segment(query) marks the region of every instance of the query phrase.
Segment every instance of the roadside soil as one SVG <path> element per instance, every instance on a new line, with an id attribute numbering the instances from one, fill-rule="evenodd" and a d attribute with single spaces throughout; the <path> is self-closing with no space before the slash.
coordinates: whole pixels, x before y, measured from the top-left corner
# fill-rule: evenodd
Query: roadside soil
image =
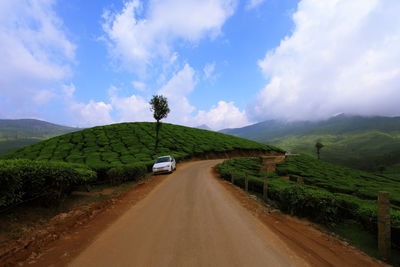
<path id="1" fill-rule="evenodd" d="M 12 240 L 0 243 L 0 266 L 63 266 L 88 245 L 96 235 L 105 229 L 132 206 L 142 199 L 152 190 L 168 176 L 164 175 L 157 175 L 136 184 L 131 188 L 112 198 L 77 207 L 68 212 L 59 214 L 48 221 L 40 220 L 27 231 L 21 234 L 17 240 Z M 96 192 L 77 192 L 76 195 L 88 195 L 100 197 L 104 197 L 111 193 L 110 189 L 106 189 Z"/>

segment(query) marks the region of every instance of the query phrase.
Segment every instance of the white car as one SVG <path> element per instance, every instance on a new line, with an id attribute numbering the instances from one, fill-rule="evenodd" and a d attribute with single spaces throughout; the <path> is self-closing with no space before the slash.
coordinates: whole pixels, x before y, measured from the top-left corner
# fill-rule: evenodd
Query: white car
<path id="1" fill-rule="evenodd" d="M 176 163 L 175 158 L 169 155 L 167 156 L 158 157 L 155 162 L 152 169 L 153 170 L 153 174 L 162 173 L 170 173 L 176 169 Z"/>

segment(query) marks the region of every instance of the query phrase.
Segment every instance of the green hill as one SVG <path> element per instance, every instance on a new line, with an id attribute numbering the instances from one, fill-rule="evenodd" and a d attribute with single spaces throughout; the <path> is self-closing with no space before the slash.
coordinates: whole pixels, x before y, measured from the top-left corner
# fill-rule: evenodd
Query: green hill
<path id="1" fill-rule="evenodd" d="M 178 159 L 193 156 L 199 156 L 206 152 L 221 153 L 236 150 L 252 150 L 284 152 L 277 148 L 237 137 L 210 131 L 169 124 L 162 124 L 160 135 L 159 151 L 154 154 L 155 134 L 155 123 L 141 122 L 143 123 L 123 123 L 96 127 L 75 132 L 52 138 L 33 145 L 22 148 L 14 152 L 3 155 L 3 158 L 22 158 L 42 160 L 61 161 L 75 163 L 85 164 L 91 167 L 99 167 L 120 165 L 136 163 L 141 164 L 151 164 L 156 156 L 168 154 L 171 154 Z"/>
<path id="2" fill-rule="evenodd" d="M 27 145 L 33 144 L 45 139 L 70 132 L 80 130 L 77 128 L 67 127 L 58 125 L 43 121 L 32 119 L 24 119 L 12 120 L 0 119 L 0 154 L 6 153 L 13 150 L 20 148 Z"/>
<path id="3" fill-rule="evenodd" d="M 140 179 L 153 164 L 155 158 L 162 155 L 171 154 L 178 160 L 193 157 L 227 156 L 228 151 L 238 155 L 250 156 L 268 152 L 283 153 L 280 149 L 246 139 L 210 131 L 169 124 L 162 124 L 158 152 L 154 153 L 155 141 L 155 123 L 141 122 L 143 123 L 123 123 L 92 128 L 57 136 L 0 156 L 0 208 L 18 204 L 39 197 L 45 201 L 50 198 L 57 202 L 70 193 L 75 186 L 91 183 L 104 183 L 117 184 Z"/>
<path id="4" fill-rule="evenodd" d="M 339 115 L 328 120 L 316 122 L 290 122 L 268 121 L 237 129 L 227 129 L 222 132 L 278 146 L 288 151 L 304 153 L 315 157 L 315 143 L 320 140 L 325 146 L 321 152 L 321 156 L 324 160 L 354 168 L 372 171 L 378 171 L 385 167 L 385 173 L 398 173 L 400 170 L 400 117 L 365 117 L 357 116 Z"/>

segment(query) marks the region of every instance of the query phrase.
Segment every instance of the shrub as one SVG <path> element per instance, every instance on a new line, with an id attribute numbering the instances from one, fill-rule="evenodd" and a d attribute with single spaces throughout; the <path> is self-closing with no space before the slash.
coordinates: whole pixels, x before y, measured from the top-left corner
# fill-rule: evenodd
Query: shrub
<path id="1" fill-rule="evenodd" d="M 133 164 L 129 165 L 122 165 L 110 168 L 107 172 L 107 175 L 109 180 L 111 184 L 118 184 L 131 180 L 137 180 L 141 178 L 145 175 L 147 171 L 147 167 L 145 165 L 141 164 Z"/>
<path id="2" fill-rule="evenodd" d="M 315 189 L 295 184 L 293 184 L 279 191 L 278 199 L 280 208 L 284 211 L 300 216 L 310 218 L 314 220 L 328 225 L 337 222 L 341 219 L 339 215 L 339 207 L 340 203 L 334 195 L 324 190 Z"/>
<path id="3" fill-rule="evenodd" d="M 31 199 L 35 199 L 44 200 L 50 203 L 61 199 L 71 192 L 73 186 L 90 182 L 96 178 L 96 174 L 92 171 L 83 165 L 71 164 L 60 162 L 37 161 L 21 159 L 16 160 L 0 160 L 0 207 L 5 207 L 17 203 Z"/>
<path id="4" fill-rule="evenodd" d="M 323 188 L 333 193 L 342 193 L 356 196 L 361 199 L 372 200 L 376 200 L 379 191 L 386 191 L 391 193 L 391 202 L 396 205 L 400 206 L 400 186 L 399 182 L 388 177 L 373 174 L 340 166 L 322 161 L 317 160 L 305 155 L 301 155 L 302 156 L 288 157 L 284 162 L 277 165 L 277 173 L 282 176 L 287 175 L 292 178 L 299 176 L 303 177 L 306 184 Z"/>

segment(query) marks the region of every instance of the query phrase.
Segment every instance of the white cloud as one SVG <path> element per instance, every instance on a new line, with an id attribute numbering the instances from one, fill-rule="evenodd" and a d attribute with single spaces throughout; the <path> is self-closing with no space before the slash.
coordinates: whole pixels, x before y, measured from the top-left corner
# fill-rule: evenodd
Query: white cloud
<path id="1" fill-rule="evenodd" d="M 52 90 L 48 90 L 42 89 L 44 90 L 37 90 L 32 99 L 34 103 L 38 105 L 42 105 L 46 104 L 50 100 L 56 97 L 57 96 L 55 92 Z"/>
<path id="2" fill-rule="evenodd" d="M 61 87 L 65 97 L 68 98 L 72 98 L 76 89 L 75 85 L 71 83 L 72 84 L 67 85 L 67 84 L 62 85 Z"/>
<path id="3" fill-rule="evenodd" d="M 66 112 L 68 113 L 71 124 L 78 127 L 89 127 L 109 124 L 115 122 L 112 118 L 111 113 L 113 109 L 113 106 L 102 101 L 98 101 L 91 100 L 87 103 L 82 102 L 76 100 L 74 94 L 77 89 L 73 83 L 70 84 L 65 84 L 61 86 L 63 94 L 63 102 L 66 107 Z M 115 87 L 111 87 L 109 90 L 111 93 Z"/>
<path id="4" fill-rule="evenodd" d="M 152 114 L 150 110 L 150 106 L 148 102 L 143 97 L 135 95 L 127 97 L 123 97 L 113 96 L 111 98 L 111 104 L 117 112 L 117 117 L 119 122 L 126 122 L 147 121 L 152 121 Z"/>
<path id="5" fill-rule="evenodd" d="M 181 124 L 189 126 L 197 126 L 203 124 L 207 125 L 214 130 L 219 130 L 225 128 L 240 127 L 249 124 L 246 113 L 235 106 L 233 102 L 220 101 L 208 111 L 202 110 L 198 111 L 189 101 L 189 96 L 197 84 L 197 76 L 195 71 L 189 64 L 185 64 L 182 69 L 177 72 L 156 92 L 167 97 L 169 106 L 171 111 L 165 121 L 177 124 Z M 87 103 L 79 102 L 75 100 L 74 95 L 76 89 L 73 84 L 63 85 L 64 96 L 68 111 L 72 118 L 72 123 L 81 127 L 93 126 L 119 122 L 154 121 L 150 107 L 149 100 L 139 95 L 123 96 L 118 95 L 119 89 L 112 85 L 108 90 L 109 97 L 108 101 L 102 101 L 98 102 L 91 100 Z"/>
<path id="6" fill-rule="evenodd" d="M 218 101 L 218 104 L 207 111 L 201 110 L 198 111 L 190 102 L 188 97 L 197 85 L 196 71 L 189 65 L 185 64 L 183 68 L 174 75 L 157 93 L 167 97 L 171 112 L 166 120 L 169 122 L 193 126 L 205 124 L 214 130 L 217 130 L 225 128 L 240 127 L 249 124 L 245 111 L 240 111 L 233 102 Z"/>
<path id="7" fill-rule="evenodd" d="M 203 69 L 204 75 L 204 79 L 206 80 L 215 81 L 217 77 L 215 73 L 215 66 L 216 66 L 215 62 L 206 64 Z"/>
<path id="8" fill-rule="evenodd" d="M 88 127 L 113 123 L 123 122 L 150 121 L 152 120 L 152 115 L 149 104 L 143 97 L 136 95 L 125 97 L 117 95 L 120 89 L 114 86 L 110 86 L 107 91 L 109 96 L 107 101 L 98 101 L 91 100 L 87 103 L 81 102 L 76 100 L 74 94 L 76 88 L 74 84 L 62 85 L 64 93 L 64 101 L 67 107 L 67 112 L 69 113 L 72 124 L 81 127 Z"/>
<path id="9" fill-rule="evenodd" d="M 190 104 L 187 97 L 193 90 L 197 84 L 197 80 L 195 76 L 195 72 L 193 68 L 189 65 L 185 64 L 183 68 L 172 77 L 157 93 L 167 97 L 168 101 L 171 111 L 168 117 L 168 121 L 185 124 L 189 123 L 191 120 L 191 114 L 196 108 Z"/>
<path id="10" fill-rule="evenodd" d="M 293 16 L 295 28 L 292 34 L 281 41 L 279 47 L 267 53 L 264 59 L 259 61 L 259 65 L 264 75 L 269 81 L 259 94 L 255 106 L 249 108 L 253 118 L 261 119 L 270 118 L 282 118 L 291 120 L 302 119 L 321 119 L 341 112 L 368 115 L 374 114 L 383 115 L 400 115 L 400 107 L 398 103 L 400 96 L 400 15 L 400 2 L 396 0 L 355 0 L 351 1 L 343 0 L 322 1 L 318 0 L 302 0 Z"/>
<path id="11" fill-rule="evenodd" d="M 77 126 L 82 127 L 104 125 L 108 124 L 113 123 L 113 119 L 111 117 L 110 113 L 113 108 L 111 104 L 107 104 L 101 101 L 97 102 L 90 100 L 88 104 L 82 103 L 73 103 L 69 107 L 72 117 L 73 115 L 73 120 Z"/>
<path id="12" fill-rule="evenodd" d="M 113 13 L 107 10 L 103 16 L 105 21 L 102 26 L 106 34 L 105 39 L 108 45 L 110 54 L 122 67 L 140 73 L 144 73 L 147 67 L 152 64 L 154 59 L 161 60 L 168 62 L 176 60 L 177 54 L 173 50 L 172 46 L 175 41 L 179 40 L 194 43 L 206 37 L 212 38 L 220 34 L 221 28 L 225 21 L 233 14 L 237 0 L 151 0 L 145 5 L 139 0 L 132 0 L 125 3 L 123 10 L 118 13 Z M 160 64 L 158 61 L 154 67 Z"/>
<path id="13" fill-rule="evenodd" d="M 265 0 L 248 0 L 247 4 L 246 5 L 246 9 L 249 10 L 255 8 L 259 6 L 265 2 Z"/>
<path id="14" fill-rule="evenodd" d="M 228 128 L 233 128 L 242 127 L 250 124 L 247 118 L 246 113 L 235 106 L 234 102 L 219 101 L 217 105 L 212 107 L 209 111 L 204 111 L 200 110 L 194 119 L 197 125 L 202 125 L 204 124 L 208 126 L 212 129 L 217 130 Z"/>
<path id="15" fill-rule="evenodd" d="M 0 57 L 3 63 L 0 66 L 0 89 L 2 97 L 0 101 L 0 109 L 8 105 L 15 108 L 0 112 L 13 114 L 18 106 L 10 103 L 17 103 L 24 104 L 27 112 L 34 110 L 36 105 L 40 105 L 44 104 L 55 96 L 56 92 L 52 88 L 53 83 L 57 82 L 69 76 L 71 73 L 70 65 L 74 62 L 75 54 L 75 47 L 67 38 L 63 30 L 62 22 L 54 12 L 53 7 L 54 1 L 48 0 L 27 0 L 23 1 L 3 0 L 0 3 Z"/>
<path id="16" fill-rule="evenodd" d="M 136 90 L 141 91 L 145 91 L 147 87 L 145 83 L 138 81 L 134 81 L 133 80 L 132 85 Z"/>

